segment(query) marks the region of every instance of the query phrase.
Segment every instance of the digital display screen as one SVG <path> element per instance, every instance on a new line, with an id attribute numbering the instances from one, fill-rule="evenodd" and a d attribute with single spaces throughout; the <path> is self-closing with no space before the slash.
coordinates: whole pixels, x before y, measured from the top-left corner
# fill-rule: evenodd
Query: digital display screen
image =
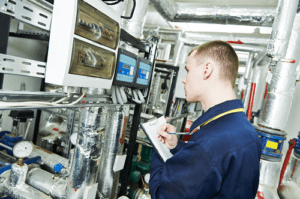
<path id="1" fill-rule="evenodd" d="M 138 84 L 147 86 L 150 79 L 151 67 L 150 65 L 143 62 L 140 62 L 139 65 L 139 69 L 136 82 Z"/>
<path id="2" fill-rule="evenodd" d="M 130 69 L 130 66 L 129 65 L 123 64 L 123 68 Z"/>
<path id="3" fill-rule="evenodd" d="M 116 80 L 124 82 L 133 83 L 135 71 L 135 68 L 137 60 L 136 59 L 131 57 L 124 54 L 120 54 L 119 61 L 117 64 L 118 68 L 117 69 L 117 75 Z"/>

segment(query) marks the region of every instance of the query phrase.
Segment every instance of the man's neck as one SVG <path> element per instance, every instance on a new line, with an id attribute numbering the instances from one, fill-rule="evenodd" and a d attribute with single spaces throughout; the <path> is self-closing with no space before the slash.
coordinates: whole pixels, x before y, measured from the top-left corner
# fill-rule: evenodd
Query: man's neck
<path id="1" fill-rule="evenodd" d="M 234 91 L 232 87 L 225 87 L 221 88 L 215 88 L 207 92 L 205 96 L 200 100 L 202 107 L 205 112 L 210 108 L 216 105 L 224 102 L 229 100 L 233 100 L 237 98 L 236 97 Z"/>

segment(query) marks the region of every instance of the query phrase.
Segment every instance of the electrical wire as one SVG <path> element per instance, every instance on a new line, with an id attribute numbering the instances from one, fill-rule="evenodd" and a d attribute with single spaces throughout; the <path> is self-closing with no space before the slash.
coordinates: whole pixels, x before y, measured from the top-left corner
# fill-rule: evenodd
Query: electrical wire
<path id="1" fill-rule="evenodd" d="M 79 102 L 80 100 L 81 102 L 81 99 L 85 97 L 86 93 L 83 93 L 77 100 L 67 105 L 73 105 Z"/>
<path id="2" fill-rule="evenodd" d="M 17 102 L 0 102 L 0 107 L 23 107 L 21 106 L 30 107 L 39 105 L 50 106 L 55 106 L 69 98 L 70 98 L 70 93 L 68 93 L 67 97 L 65 97 L 57 101 L 50 103 L 51 102 L 35 101 Z M 79 102 L 86 94 L 87 93 L 83 93 L 78 99 L 71 103 L 67 104 L 68 105 L 73 105 Z"/>

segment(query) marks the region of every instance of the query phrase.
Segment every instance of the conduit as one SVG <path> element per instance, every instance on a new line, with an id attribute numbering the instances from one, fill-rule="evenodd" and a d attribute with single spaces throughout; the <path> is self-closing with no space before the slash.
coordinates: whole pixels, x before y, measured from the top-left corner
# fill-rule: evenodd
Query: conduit
<path id="1" fill-rule="evenodd" d="M 274 19 L 276 15 L 276 7 L 270 6 L 260 6 L 231 6 L 227 5 L 223 6 L 211 5 L 205 5 L 189 3 L 177 3 L 173 0 L 150 0 L 150 2 L 159 13 L 163 17 L 168 21 L 177 22 L 199 22 L 204 23 L 227 24 L 249 25 L 256 26 L 266 26 L 271 27 L 273 23 Z"/>

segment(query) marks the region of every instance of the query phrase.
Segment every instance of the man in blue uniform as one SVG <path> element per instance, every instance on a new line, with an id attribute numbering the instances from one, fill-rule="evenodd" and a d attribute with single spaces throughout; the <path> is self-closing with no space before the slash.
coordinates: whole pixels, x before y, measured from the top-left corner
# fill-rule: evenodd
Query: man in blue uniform
<path id="1" fill-rule="evenodd" d="M 152 155 L 151 176 L 149 185 L 152 199 L 162 199 L 166 198 L 175 199 L 208 198 L 221 199 L 253 199 L 257 191 L 259 180 L 259 166 L 261 151 L 261 145 L 257 133 L 251 124 L 247 119 L 243 111 L 243 105 L 241 101 L 236 99 L 234 91 L 235 82 L 238 71 L 238 58 L 233 48 L 228 43 L 221 41 L 212 41 L 199 46 L 190 53 L 186 64 L 187 76 L 181 81 L 185 84 L 186 100 L 189 102 L 200 102 L 205 112 L 205 113 L 194 122 L 190 129 L 191 132 L 200 127 L 192 136 L 187 144 L 177 139 L 175 135 L 168 134 L 167 132 L 175 132 L 175 128 L 169 124 L 166 123 L 159 128 L 157 132 L 158 137 L 170 150 L 174 156 L 163 163 L 154 150 Z"/>

